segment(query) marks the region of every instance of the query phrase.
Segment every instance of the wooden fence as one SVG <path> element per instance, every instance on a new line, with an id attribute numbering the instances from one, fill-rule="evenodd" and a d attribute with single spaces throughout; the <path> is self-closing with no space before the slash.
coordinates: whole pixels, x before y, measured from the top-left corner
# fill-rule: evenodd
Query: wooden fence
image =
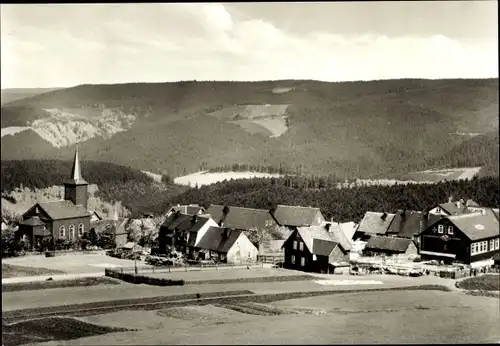
<path id="1" fill-rule="evenodd" d="M 261 263 L 267 263 L 276 264 L 280 262 L 284 262 L 284 255 L 258 255 L 257 257 L 257 261 Z"/>

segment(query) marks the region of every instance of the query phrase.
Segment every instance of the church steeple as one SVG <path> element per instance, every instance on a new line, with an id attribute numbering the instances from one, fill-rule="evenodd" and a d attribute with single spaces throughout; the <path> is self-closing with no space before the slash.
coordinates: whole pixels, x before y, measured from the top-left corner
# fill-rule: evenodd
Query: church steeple
<path id="1" fill-rule="evenodd" d="M 82 179 L 78 151 L 78 143 L 76 143 L 76 149 L 75 153 L 74 158 L 71 175 L 71 181 L 77 184 L 81 183 L 86 184 L 85 180 Z"/>
<path id="2" fill-rule="evenodd" d="M 81 172 L 81 168 L 79 158 L 78 147 L 77 143 L 76 147 L 70 179 L 64 183 L 65 189 L 65 194 L 64 199 L 71 201 L 76 205 L 83 205 L 87 209 L 88 199 L 88 184 L 82 177 Z"/>

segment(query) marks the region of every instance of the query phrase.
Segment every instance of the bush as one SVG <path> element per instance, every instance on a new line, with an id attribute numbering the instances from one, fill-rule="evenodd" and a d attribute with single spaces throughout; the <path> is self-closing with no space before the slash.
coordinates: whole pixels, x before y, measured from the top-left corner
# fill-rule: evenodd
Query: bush
<path id="1" fill-rule="evenodd" d="M 158 278 L 150 277 L 142 275 L 138 275 L 130 273 L 123 273 L 113 270 L 105 268 L 105 275 L 109 277 L 121 280 L 127 282 L 137 284 L 145 284 L 159 286 L 184 286 L 184 280 L 174 280 L 162 278 Z"/>

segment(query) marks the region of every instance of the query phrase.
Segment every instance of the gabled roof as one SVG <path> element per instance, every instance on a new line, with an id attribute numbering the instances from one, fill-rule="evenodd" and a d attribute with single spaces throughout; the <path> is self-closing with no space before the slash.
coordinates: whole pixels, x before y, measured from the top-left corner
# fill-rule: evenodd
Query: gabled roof
<path id="1" fill-rule="evenodd" d="M 342 226 L 338 224 L 332 224 L 328 230 L 328 232 L 333 241 L 340 244 L 342 248 L 346 251 L 350 251 L 352 248 L 350 240 L 347 238 L 344 232 L 341 228 Z"/>
<path id="2" fill-rule="evenodd" d="M 308 227 L 297 227 L 297 231 L 310 253 L 317 255 L 328 256 L 338 244 L 346 251 L 350 250 L 351 247 L 347 240 L 343 235 L 340 229 L 334 230 L 331 232 L 327 231 L 324 226 L 312 226 Z"/>
<path id="3" fill-rule="evenodd" d="M 198 248 L 226 253 L 228 252 L 235 243 L 239 237 L 243 232 L 239 230 L 230 230 L 218 227 L 209 227 L 207 231 L 200 240 L 197 246 Z M 224 236 L 225 232 L 227 236 Z"/>
<path id="4" fill-rule="evenodd" d="M 264 209 L 258 209 L 238 207 L 228 206 L 229 210 L 223 221 L 224 222 L 223 227 L 227 228 L 247 230 L 254 228 L 262 228 L 266 226 L 266 220 L 272 220 L 272 217 L 269 211 Z M 214 220 L 219 224 L 222 219 L 224 206 L 220 205 L 211 205 L 207 210 L 207 214 L 210 214 Z"/>
<path id="5" fill-rule="evenodd" d="M 197 215 L 189 215 L 175 212 L 169 216 L 161 226 L 163 228 L 167 228 L 167 230 L 172 231 L 176 229 L 180 231 L 192 231 L 196 232 L 203 227 L 203 225 L 211 219 L 207 216 Z"/>
<path id="6" fill-rule="evenodd" d="M 179 211 L 184 214 L 190 215 L 194 215 L 199 214 L 200 210 L 204 212 L 205 210 L 203 207 L 197 204 L 190 204 L 188 205 L 179 205 L 171 207 L 170 210 L 175 212 Z"/>
<path id="7" fill-rule="evenodd" d="M 463 233 L 471 240 L 474 241 L 492 237 L 499 236 L 500 234 L 499 225 L 499 221 L 493 215 L 489 214 L 484 215 L 479 212 L 477 213 L 472 213 L 454 216 L 449 216 L 448 219 Z"/>
<path id="8" fill-rule="evenodd" d="M 339 226 L 340 228 L 343 233 L 348 240 L 351 241 L 355 233 L 357 225 L 353 222 L 351 221 L 352 222 L 340 223 Z"/>
<path id="9" fill-rule="evenodd" d="M 382 250 L 382 251 L 386 250 L 396 252 L 401 252 L 401 253 L 405 252 L 413 241 L 410 239 L 404 238 L 400 238 L 381 236 L 372 236 L 367 242 L 365 249 L 367 250 L 370 249 Z"/>
<path id="10" fill-rule="evenodd" d="M 25 225 L 34 227 L 35 226 L 44 226 L 45 224 L 45 223 L 41 221 L 41 220 L 38 216 L 34 216 L 30 218 L 21 222 L 20 225 Z"/>
<path id="11" fill-rule="evenodd" d="M 294 226 L 298 227 L 303 226 L 309 226 L 313 224 L 317 215 L 320 209 L 318 208 L 295 206 L 278 205 L 276 209 L 273 213 L 274 217 L 279 224 L 285 226 Z"/>
<path id="12" fill-rule="evenodd" d="M 41 203 L 37 203 L 38 206 L 45 211 L 50 218 L 54 220 L 74 218 L 85 217 L 90 217 L 90 214 L 87 210 L 83 205 L 75 205 L 72 201 L 64 200 L 59 201 Z"/>
<path id="13" fill-rule="evenodd" d="M 395 215 L 396 214 L 386 213 L 386 217 L 383 221 L 382 217 L 384 213 L 378 212 L 373 212 L 368 211 L 365 214 L 358 227 L 357 232 L 372 234 L 385 234 Z"/>
<path id="14" fill-rule="evenodd" d="M 419 211 L 398 211 L 394 217 L 392 221 L 387 230 L 387 233 L 397 234 L 397 236 L 404 238 L 412 238 L 413 236 L 422 232 L 425 225 L 425 217 L 423 213 Z"/>
<path id="15" fill-rule="evenodd" d="M 327 256 L 329 256 L 332 252 L 334 248 L 339 244 L 330 240 L 316 239 L 317 238 L 313 239 L 313 249 L 312 253 L 316 255 Z"/>
<path id="16" fill-rule="evenodd" d="M 450 215 L 457 215 L 467 213 L 469 212 L 465 203 L 453 202 L 446 202 L 448 203 L 443 203 L 438 205 L 440 208 Z M 459 205 L 456 204 L 459 203 Z"/>

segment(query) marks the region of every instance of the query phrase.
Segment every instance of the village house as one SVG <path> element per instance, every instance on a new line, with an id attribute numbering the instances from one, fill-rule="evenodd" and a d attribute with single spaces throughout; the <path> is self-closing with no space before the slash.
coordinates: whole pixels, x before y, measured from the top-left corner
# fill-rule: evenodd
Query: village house
<path id="1" fill-rule="evenodd" d="M 248 238 L 242 230 L 232 230 L 227 228 L 213 227 L 209 227 L 196 245 L 199 252 L 199 258 L 203 260 L 214 258 L 218 261 L 231 264 L 247 264 L 256 263 L 258 251 L 257 249 Z"/>
<path id="2" fill-rule="evenodd" d="M 395 214 L 376 212 L 371 212 L 366 212 L 357 229 L 353 237 L 355 240 L 359 239 L 363 241 L 368 240 L 371 236 L 376 235 L 385 235 L 389 227 L 395 216 Z"/>
<path id="3" fill-rule="evenodd" d="M 41 243 L 43 239 L 53 237 L 54 240 L 58 239 L 62 239 L 70 241 L 78 241 L 84 233 L 90 229 L 90 223 L 91 215 L 87 209 L 88 199 L 88 183 L 82 178 L 77 146 L 75 153 L 71 175 L 69 180 L 64 183 L 64 200 L 44 203 L 37 203 L 23 214 L 23 219 L 15 236 L 19 240 L 23 239 L 32 248 L 37 244 Z"/>
<path id="4" fill-rule="evenodd" d="M 457 201 L 453 201 L 450 197 L 448 202 L 439 204 L 428 209 L 427 211 L 429 215 L 441 215 L 445 216 L 454 215 L 459 215 L 470 212 L 475 210 L 476 207 L 480 207 L 476 202 L 470 199 L 467 200 L 461 199 Z"/>
<path id="5" fill-rule="evenodd" d="M 261 244 L 273 240 L 283 240 L 287 238 L 289 234 L 289 230 L 279 225 L 268 210 L 229 206 L 216 205 L 212 205 L 207 209 L 207 213 L 217 222 L 220 227 L 236 230 L 240 230 L 246 232 L 249 237 L 251 234 L 259 240 L 255 245 L 260 249 L 267 246 L 267 244 Z M 251 238 L 252 242 L 256 240 Z"/>
<path id="6" fill-rule="evenodd" d="M 349 259 L 349 249 L 344 248 L 344 246 L 349 247 L 349 245 L 342 246 L 341 242 L 348 244 L 345 240 L 341 240 L 340 230 L 336 229 L 329 232 L 325 226 L 312 226 L 308 227 L 297 227 L 283 244 L 284 252 L 284 268 L 298 270 L 309 272 L 330 273 L 346 271 L 350 270 Z"/>
<path id="7" fill-rule="evenodd" d="M 157 253 L 167 253 L 167 247 L 186 254 L 190 258 L 197 258 L 197 253 L 196 249 L 197 245 L 205 233 L 210 227 L 217 227 L 218 225 L 214 220 L 207 215 L 191 215 L 183 214 L 179 211 L 177 211 L 170 215 L 160 227 L 158 238 L 158 246 Z"/>
<path id="8" fill-rule="evenodd" d="M 325 219 L 319 208 L 296 206 L 279 205 L 273 210 L 271 210 L 271 214 L 279 225 L 288 227 L 292 229 L 297 227 L 312 226 L 318 226 L 325 222 Z"/>
<path id="9" fill-rule="evenodd" d="M 178 211 L 182 213 L 182 214 L 191 215 L 201 215 L 206 213 L 206 209 L 201 206 L 197 204 L 182 205 L 178 204 L 177 206 L 174 206 L 170 208 L 166 214 L 166 217 L 168 217 L 173 213 L 177 212 Z"/>
<path id="10" fill-rule="evenodd" d="M 499 221 L 497 217 L 483 211 L 451 216 L 444 216 L 427 227 L 421 234 L 421 250 L 420 252 L 422 259 L 432 259 L 450 263 L 456 261 L 477 266 L 489 265 L 493 256 L 499 251 Z"/>
<path id="11" fill-rule="evenodd" d="M 413 240 L 412 239 L 374 235 L 368 239 L 367 243 L 363 251 L 363 255 L 368 256 L 390 256 L 397 255 L 405 257 L 409 257 L 418 255 L 418 250 Z"/>
<path id="12" fill-rule="evenodd" d="M 128 242 L 128 233 L 126 229 L 126 226 L 130 219 L 126 218 L 119 218 L 116 214 L 112 220 L 100 220 L 95 222 L 91 225 L 91 229 L 94 229 L 97 235 L 107 234 L 113 237 L 116 248 L 120 248 Z"/>

